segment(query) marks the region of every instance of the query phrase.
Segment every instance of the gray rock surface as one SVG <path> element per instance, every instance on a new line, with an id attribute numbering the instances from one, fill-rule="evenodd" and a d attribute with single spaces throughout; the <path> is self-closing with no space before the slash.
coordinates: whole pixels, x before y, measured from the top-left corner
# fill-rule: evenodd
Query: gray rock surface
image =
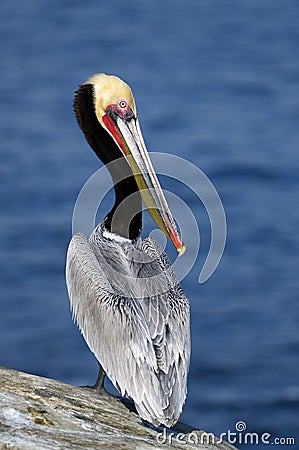
<path id="1" fill-rule="evenodd" d="M 52 380 L 0 367 L 0 449 L 36 450 L 75 449 L 136 449 L 140 450 L 157 449 L 165 450 L 172 449 L 234 449 L 235 447 L 226 443 L 217 443 L 217 439 L 200 431 L 179 423 L 170 431 L 152 429 L 143 424 L 139 416 L 130 410 L 117 398 L 105 393 L 98 393 L 91 389 L 76 387 Z"/>

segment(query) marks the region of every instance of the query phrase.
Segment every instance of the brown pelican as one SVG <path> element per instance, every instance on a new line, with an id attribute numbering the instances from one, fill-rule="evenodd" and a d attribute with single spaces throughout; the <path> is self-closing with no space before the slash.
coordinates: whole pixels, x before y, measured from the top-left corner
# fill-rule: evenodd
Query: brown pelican
<path id="1" fill-rule="evenodd" d="M 181 414 L 187 391 L 186 387 L 190 355 L 189 303 L 177 280 L 168 258 L 158 243 L 148 237 L 141 241 L 142 214 L 141 197 L 158 226 L 176 247 L 179 253 L 183 253 L 184 247 L 147 152 L 140 129 L 134 99 L 130 87 L 117 77 L 97 73 L 79 87 L 74 100 L 74 110 L 79 124 L 89 144 L 108 169 L 113 180 L 115 192 L 115 203 L 112 209 L 88 238 L 80 233 L 73 236 L 69 246 L 66 265 L 66 279 L 73 316 L 91 350 L 99 362 L 100 368 L 98 386 L 102 386 L 106 374 L 121 394 L 132 399 L 140 416 L 156 426 L 162 424 L 169 427 L 175 424 Z"/>

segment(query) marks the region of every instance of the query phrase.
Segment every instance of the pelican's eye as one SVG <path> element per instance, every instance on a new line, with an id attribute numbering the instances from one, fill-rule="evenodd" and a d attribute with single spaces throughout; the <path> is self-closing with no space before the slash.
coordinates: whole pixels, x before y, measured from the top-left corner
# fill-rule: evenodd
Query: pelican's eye
<path id="1" fill-rule="evenodd" d="M 106 109 L 106 114 L 110 117 L 116 122 L 117 118 L 118 117 L 124 120 L 131 120 L 134 116 L 134 114 L 130 106 L 126 100 L 119 100 L 118 103 L 109 105 Z"/>

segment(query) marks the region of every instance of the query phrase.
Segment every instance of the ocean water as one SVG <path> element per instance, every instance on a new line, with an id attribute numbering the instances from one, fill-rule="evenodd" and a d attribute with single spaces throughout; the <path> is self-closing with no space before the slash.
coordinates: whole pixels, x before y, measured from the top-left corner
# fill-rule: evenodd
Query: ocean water
<path id="1" fill-rule="evenodd" d="M 123 2 L 35 0 L 2 0 L 0 7 L 0 133 L 1 137 L 0 192 L 0 365 L 80 385 L 92 383 L 96 379 L 97 365 L 71 318 L 64 278 L 65 254 L 71 235 L 73 207 L 83 184 L 101 165 L 84 140 L 72 113 L 73 94 L 79 84 L 96 72 L 116 73 L 133 87 L 143 133 L 149 150 L 177 155 L 198 166 L 214 184 L 223 202 L 227 220 L 227 244 L 220 264 L 213 276 L 204 284 L 198 284 L 198 276 L 207 255 L 211 235 L 208 215 L 197 196 L 183 183 L 161 176 L 162 186 L 177 195 L 193 212 L 200 229 L 200 250 L 195 263 L 181 283 L 192 305 L 192 358 L 189 379 L 189 392 L 182 419 L 193 426 L 218 434 L 234 430 L 237 422 L 244 421 L 249 432 L 271 433 L 271 438 L 295 437 L 299 443 L 299 337 L 298 275 L 299 237 L 298 181 L 299 158 L 299 31 L 298 24 L 299 4 L 294 1 L 207 1 Z M 199 242 L 191 232 L 186 238 L 190 250 Z M 155 227 L 149 218 L 145 217 L 145 235 Z M 111 199 L 108 195 L 101 217 L 108 211 Z M 242 445 L 238 448 L 260 448 L 264 445 Z M 175 258 L 174 250 L 167 246 L 170 257 Z"/>

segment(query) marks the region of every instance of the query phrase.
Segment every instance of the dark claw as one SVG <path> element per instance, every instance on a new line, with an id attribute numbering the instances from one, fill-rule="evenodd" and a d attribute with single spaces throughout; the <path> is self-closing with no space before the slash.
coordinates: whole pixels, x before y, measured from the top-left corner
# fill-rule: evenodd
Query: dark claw
<path id="1" fill-rule="evenodd" d="M 99 371 L 97 379 L 94 385 L 93 386 L 89 385 L 81 386 L 82 387 L 92 389 L 96 390 L 95 391 L 100 393 L 103 392 L 107 393 L 104 386 L 104 381 L 106 374 L 99 362 Z"/>

